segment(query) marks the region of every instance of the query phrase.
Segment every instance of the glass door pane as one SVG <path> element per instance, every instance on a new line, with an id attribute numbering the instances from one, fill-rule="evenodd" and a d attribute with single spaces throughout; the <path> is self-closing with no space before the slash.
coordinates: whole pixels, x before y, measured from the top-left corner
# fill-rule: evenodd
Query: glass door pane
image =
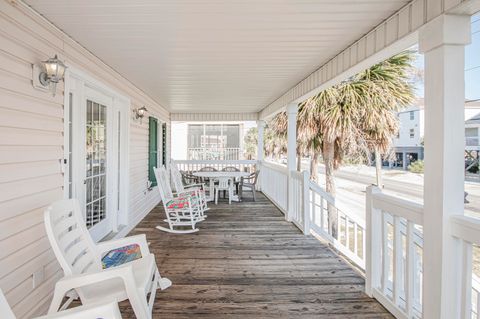
<path id="1" fill-rule="evenodd" d="M 87 99 L 86 116 L 86 177 L 85 181 L 86 185 L 86 225 L 89 228 L 97 224 L 106 218 L 107 207 L 106 206 L 106 181 L 107 143 L 106 139 L 107 133 L 107 129 L 106 106 Z"/>

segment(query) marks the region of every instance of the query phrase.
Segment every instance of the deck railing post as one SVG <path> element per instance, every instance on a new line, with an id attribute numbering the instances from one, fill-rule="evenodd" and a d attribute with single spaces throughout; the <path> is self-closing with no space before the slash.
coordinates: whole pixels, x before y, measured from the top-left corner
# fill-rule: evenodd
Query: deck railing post
<path id="1" fill-rule="evenodd" d="M 465 45 L 470 42 L 470 16 L 454 15 L 442 15 L 432 20 L 421 29 L 419 35 L 419 50 L 424 54 L 425 66 L 425 156 L 424 191 L 424 219 L 423 282 L 423 319 L 448 319 L 459 318 L 461 310 L 460 293 L 460 280 L 458 276 L 461 272 L 461 243 L 451 235 L 450 216 L 464 212 L 464 155 L 465 147 L 464 114 L 465 90 L 464 75 Z"/>
<path id="2" fill-rule="evenodd" d="M 292 219 L 294 207 L 293 208 L 294 202 L 293 196 L 295 196 L 293 188 L 292 171 L 296 171 L 296 160 L 297 154 L 296 147 L 296 126 L 298 107 L 296 103 L 292 103 L 287 108 L 287 116 L 288 120 L 287 127 L 287 157 L 288 179 L 287 211 L 286 218 L 287 221 L 291 221 Z"/>
<path id="3" fill-rule="evenodd" d="M 303 228 L 303 232 L 306 236 L 310 234 L 310 173 L 304 169 L 303 174 L 303 181 L 302 186 L 303 184 L 302 198 L 303 202 L 302 206 L 303 210 L 303 221 L 304 219 Z"/>
<path id="4" fill-rule="evenodd" d="M 372 185 L 367 187 L 366 192 L 366 235 L 365 256 L 365 272 L 366 276 L 365 287 L 366 293 L 371 297 L 373 297 L 373 288 L 379 286 L 379 275 L 381 272 L 381 248 L 382 242 L 380 210 L 374 208 L 372 201 L 373 200 L 372 195 L 382 193 L 378 187 Z"/>

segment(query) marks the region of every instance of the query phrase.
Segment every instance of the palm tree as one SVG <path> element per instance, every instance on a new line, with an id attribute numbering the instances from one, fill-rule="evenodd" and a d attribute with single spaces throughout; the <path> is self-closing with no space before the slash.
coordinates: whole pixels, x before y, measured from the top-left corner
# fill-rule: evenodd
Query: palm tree
<path id="1" fill-rule="evenodd" d="M 258 134 L 258 129 L 255 127 L 253 127 L 249 129 L 245 135 L 244 140 L 244 155 L 246 159 L 248 159 L 257 158 L 257 154 Z"/>
<path id="2" fill-rule="evenodd" d="M 376 166 L 377 186 L 383 187 L 381 175 L 381 164 L 382 160 L 381 155 L 387 153 L 391 146 L 393 137 L 398 133 L 398 125 L 397 112 L 411 104 L 414 100 L 414 87 L 411 79 L 415 80 L 417 74 L 412 66 L 413 61 L 415 56 L 412 51 L 405 51 L 356 75 L 357 81 L 364 81 L 369 85 L 368 96 L 368 107 L 361 109 L 361 116 L 362 120 L 360 123 L 367 149 L 370 153 L 374 152 Z"/>
<path id="3" fill-rule="evenodd" d="M 300 104 L 297 118 L 298 154 L 305 153 L 311 155 L 311 178 L 317 180 L 318 154 L 322 154 L 325 166 L 326 190 L 334 197 L 336 192 L 334 174 L 342 162 L 345 156 L 373 151 L 376 155 L 377 163 L 381 163 L 380 155 L 386 152 L 390 146 L 392 138 L 398 130 L 398 121 L 396 117 L 396 112 L 412 102 L 414 94 L 412 85 L 409 80 L 412 68 L 413 56 L 412 52 L 407 51 L 378 64 L 364 71 L 337 85 L 325 90 L 310 98 Z M 286 143 L 287 119 L 286 112 L 278 114 L 269 125 L 272 132 L 281 138 Z M 333 207 L 329 207 L 329 226 L 332 236 L 337 237 L 336 211 Z M 379 177 L 376 184 L 381 185 Z"/>

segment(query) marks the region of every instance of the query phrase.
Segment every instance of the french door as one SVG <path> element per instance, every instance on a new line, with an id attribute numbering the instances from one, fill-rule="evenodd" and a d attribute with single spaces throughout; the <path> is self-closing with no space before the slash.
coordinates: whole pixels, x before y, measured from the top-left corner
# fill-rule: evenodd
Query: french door
<path id="1" fill-rule="evenodd" d="M 124 156 L 127 151 L 124 141 L 128 137 L 123 130 L 128 124 L 126 109 L 120 105 L 114 96 L 92 86 L 82 80 L 71 78 L 68 99 L 68 117 L 69 121 L 66 143 L 69 150 L 68 155 L 68 180 L 64 181 L 70 189 L 68 196 L 79 200 L 84 215 L 85 223 L 94 241 L 98 241 L 117 229 L 121 213 L 125 210 L 125 201 L 121 198 L 127 196 L 121 182 L 126 174 Z"/>
<path id="2" fill-rule="evenodd" d="M 91 233 L 94 238 L 98 239 L 102 238 L 112 231 L 112 210 L 110 206 L 112 202 L 110 197 L 112 193 L 109 188 L 116 186 L 110 182 L 114 178 L 110 165 L 114 164 L 111 158 L 115 151 L 115 145 L 111 132 L 113 111 L 112 113 L 113 102 L 112 99 L 94 90 L 87 87 L 85 91 L 84 109 L 83 126 L 82 132 L 84 136 L 84 144 L 85 150 L 84 155 L 85 161 L 83 181 L 84 185 L 83 190 L 84 194 L 81 194 L 80 199 L 85 212 L 85 222 Z"/>

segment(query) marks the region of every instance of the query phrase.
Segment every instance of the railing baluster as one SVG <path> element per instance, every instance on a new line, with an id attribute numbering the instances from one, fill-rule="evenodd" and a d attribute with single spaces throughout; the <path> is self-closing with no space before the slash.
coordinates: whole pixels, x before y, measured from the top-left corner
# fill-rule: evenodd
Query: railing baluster
<path id="1" fill-rule="evenodd" d="M 394 229 L 393 230 L 393 276 L 392 280 L 393 282 L 393 299 L 396 305 L 399 305 L 400 301 L 400 296 L 401 274 L 401 267 L 403 255 L 402 243 L 401 238 L 401 225 L 399 216 L 394 216 L 393 225 Z"/>
<path id="2" fill-rule="evenodd" d="M 461 304 L 462 305 L 461 310 L 462 311 L 461 316 L 462 319 L 470 319 L 472 311 L 472 260 L 472 244 L 464 240 L 461 240 L 462 246 L 462 268 L 461 281 L 462 285 Z M 477 310 L 477 319 L 479 315 Z M 476 301 L 478 302 L 478 296 Z M 478 310 L 478 303 L 477 307 Z"/>
<path id="3" fill-rule="evenodd" d="M 348 249 L 350 249 L 350 238 L 349 223 L 350 225 L 349 220 L 347 216 L 345 216 L 345 247 Z"/>
<path id="4" fill-rule="evenodd" d="M 386 218 L 385 214 L 382 210 L 381 212 L 381 216 L 382 232 L 381 230 L 382 238 L 382 275 L 381 288 L 384 295 L 387 295 L 388 274 L 389 270 L 388 255 L 388 230 Z"/>
<path id="5" fill-rule="evenodd" d="M 414 237 L 413 239 L 414 224 L 410 221 L 407 222 L 406 239 L 406 281 L 405 285 L 406 307 L 406 311 L 408 318 L 413 318 L 414 300 L 415 278 L 416 274 L 415 265 L 415 254 Z"/>
<path id="6" fill-rule="evenodd" d="M 354 222 L 353 225 L 353 251 L 358 257 L 358 228 L 357 223 Z"/>

